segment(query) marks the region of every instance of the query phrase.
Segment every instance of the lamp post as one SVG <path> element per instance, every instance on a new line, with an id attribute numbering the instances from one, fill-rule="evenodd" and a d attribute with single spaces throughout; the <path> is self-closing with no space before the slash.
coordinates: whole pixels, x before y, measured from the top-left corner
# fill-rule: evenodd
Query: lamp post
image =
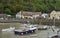
<path id="1" fill-rule="evenodd" d="M 55 14 L 54 16 L 54 27 L 55 25 Z"/>
<path id="2" fill-rule="evenodd" d="M 53 22 L 53 26 L 52 29 L 54 33 L 55 29 L 54 31 L 55 27 L 55 16 L 54 14 Z"/>
<path id="3" fill-rule="evenodd" d="M 53 18 L 54 24 L 54 26 L 52 28 L 53 31 L 55 31 L 55 14 L 54 16 L 54 20 Z"/>

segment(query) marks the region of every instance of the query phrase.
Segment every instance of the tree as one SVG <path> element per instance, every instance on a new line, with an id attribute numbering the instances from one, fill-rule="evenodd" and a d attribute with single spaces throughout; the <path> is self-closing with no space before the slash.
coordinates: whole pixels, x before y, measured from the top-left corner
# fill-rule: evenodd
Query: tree
<path id="1" fill-rule="evenodd" d="M 12 14 L 10 9 L 8 8 L 6 8 L 4 12 L 7 14 Z"/>
<path id="2" fill-rule="evenodd" d="M 34 12 L 36 11 L 39 12 L 37 11 L 45 13 L 49 13 L 53 10 L 55 10 L 60 11 L 60 0 L 0 0 L 0 13 L 4 13 L 14 15 L 18 12 L 22 10 L 25 11 L 33 11 Z"/>

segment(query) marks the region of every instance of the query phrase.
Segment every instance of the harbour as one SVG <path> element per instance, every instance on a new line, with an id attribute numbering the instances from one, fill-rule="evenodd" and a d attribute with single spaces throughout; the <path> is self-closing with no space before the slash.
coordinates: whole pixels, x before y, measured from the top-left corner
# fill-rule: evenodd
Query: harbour
<path id="1" fill-rule="evenodd" d="M 0 0 L 0 38 L 60 38 L 60 4 L 59 6 L 60 2 L 59 0 Z"/>
<path id="2" fill-rule="evenodd" d="M 17 27 L 15 28 L 18 29 L 19 28 L 21 24 L 19 23 L 6 23 L 2 24 L 4 23 L 0 24 L 1 28 L 0 26 L 0 34 L 1 32 L 0 37 L 1 38 L 48 38 L 50 32 L 51 33 L 52 33 L 52 29 L 42 30 L 37 31 L 36 33 L 24 35 L 15 35 L 14 32 L 3 32 L 1 31 L 3 28 L 7 28 L 11 26 Z M 39 26 L 41 26 L 40 24 Z"/>

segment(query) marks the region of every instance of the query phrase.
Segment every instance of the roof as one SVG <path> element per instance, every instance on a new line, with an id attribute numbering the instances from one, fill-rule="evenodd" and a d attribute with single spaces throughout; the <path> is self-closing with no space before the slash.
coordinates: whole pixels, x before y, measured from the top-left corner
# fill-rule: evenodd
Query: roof
<path id="1" fill-rule="evenodd" d="M 0 14 L 1 15 L 8 15 L 6 14 Z"/>
<path id="2" fill-rule="evenodd" d="M 32 16 L 32 15 L 27 13 L 23 13 L 23 16 Z"/>
<path id="3" fill-rule="evenodd" d="M 57 14 L 55 13 L 60 14 L 60 11 L 52 11 L 51 14 Z"/>
<path id="4" fill-rule="evenodd" d="M 46 14 L 42 14 L 42 16 L 49 15 L 45 13 Z"/>
<path id="5" fill-rule="evenodd" d="M 52 11 L 51 14 L 57 13 L 56 12 L 56 11 Z"/>
<path id="6" fill-rule="evenodd" d="M 0 18 L 2 16 L 9 16 L 10 17 L 12 15 L 4 14 L 0 14 Z"/>
<path id="7" fill-rule="evenodd" d="M 56 12 L 60 14 L 60 11 L 58 11 Z"/>
<path id="8" fill-rule="evenodd" d="M 41 12 L 33 12 L 23 11 L 22 13 L 27 13 L 32 15 L 35 14 L 41 14 Z M 17 14 L 21 14 L 21 12 L 21 11 L 17 13 Z"/>

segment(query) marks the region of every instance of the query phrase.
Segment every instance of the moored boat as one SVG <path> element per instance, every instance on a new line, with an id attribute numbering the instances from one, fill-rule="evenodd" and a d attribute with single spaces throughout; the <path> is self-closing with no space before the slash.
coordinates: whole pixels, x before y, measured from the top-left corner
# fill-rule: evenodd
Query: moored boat
<path id="1" fill-rule="evenodd" d="M 48 26 L 41 26 L 37 28 L 39 29 L 37 30 L 47 30 Z"/>
<path id="2" fill-rule="evenodd" d="M 2 32 L 10 32 L 15 30 L 15 27 L 9 27 L 11 28 L 2 29 Z"/>
<path id="3" fill-rule="evenodd" d="M 35 32 L 37 28 L 38 27 L 34 27 L 33 25 L 26 25 L 28 26 L 23 26 L 26 28 L 16 30 L 13 32 L 17 35 L 23 35 L 28 34 L 35 33 Z"/>

